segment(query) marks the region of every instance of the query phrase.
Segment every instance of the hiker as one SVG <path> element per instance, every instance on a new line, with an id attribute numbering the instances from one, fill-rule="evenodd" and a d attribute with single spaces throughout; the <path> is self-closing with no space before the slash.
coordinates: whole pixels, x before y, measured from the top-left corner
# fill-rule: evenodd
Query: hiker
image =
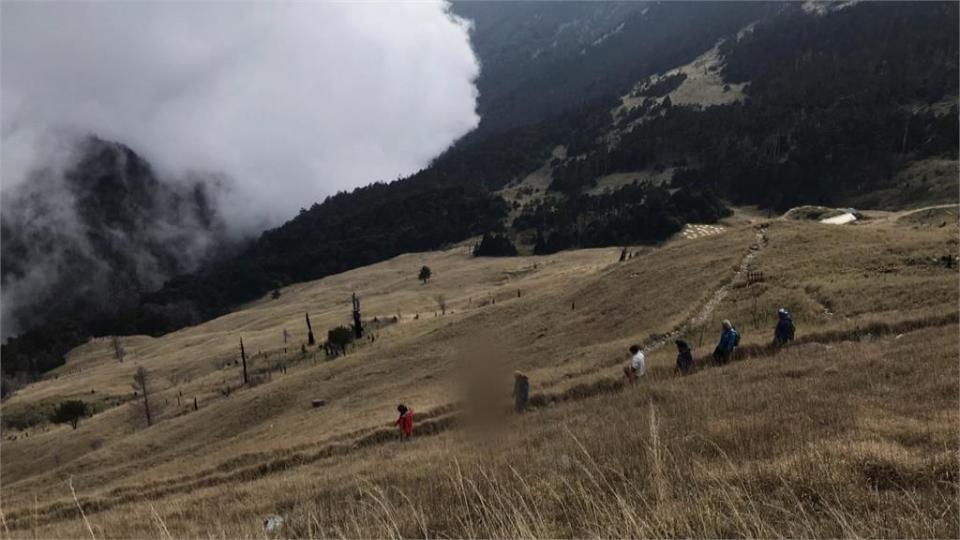
<path id="1" fill-rule="evenodd" d="M 789 341 L 794 340 L 795 326 L 793 322 L 792 317 L 786 309 L 780 308 L 778 311 L 778 322 L 775 328 L 774 335 L 774 343 L 778 348 L 783 346 Z"/>
<path id="2" fill-rule="evenodd" d="M 720 340 L 714 351 L 713 356 L 715 362 L 719 365 L 723 365 L 729 362 L 731 356 L 735 348 L 739 342 L 739 335 L 729 320 L 722 320 L 722 331 Z"/>
<path id="3" fill-rule="evenodd" d="M 413 430 L 414 411 L 403 404 L 399 404 L 397 408 L 399 413 L 399 417 L 395 423 L 399 428 L 401 436 L 401 440 L 408 440 L 411 438 Z"/>
<path id="4" fill-rule="evenodd" d="M 636 382 L 637 378 L 644 375 L 645 369 L 645 357 L 642 351 L 638 345 L 632 345 L 629 349 L 629 351 L 632 355 L 630 362 L 624 368 L 624 373 L 628 384 L 632 384 Z"/>
<path id="5" fill-rule="evenodd" d="M 686 341 L 679 339 L 675 341 L 678 351 L 676 363 L 676 367 L 673 373 L 679 373 L 683 375 L 689 374 L 692 370 L 694 366 L 694 362 L 691 350 Z"/>
<path id="6" fill-rule="evenodd" d="M 515 406 L 516 412 L 520 413 L 524 411 L 527 407 L 529 399 L 529 390 L 530 386 L 528 377 L 520 371 L 514 371 L 514 383 L 513 396 L 515 400 Z"/>

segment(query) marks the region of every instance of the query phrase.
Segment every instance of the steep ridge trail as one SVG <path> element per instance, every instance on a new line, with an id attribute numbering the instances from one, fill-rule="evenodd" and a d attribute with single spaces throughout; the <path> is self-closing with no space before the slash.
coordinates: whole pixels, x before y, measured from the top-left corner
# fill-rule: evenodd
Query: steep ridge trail
<path id="1" fill-rule="evenodd" d="M 730 280 L 714 291 L 707 302 L 685 323 L 677 327 L 652 343 L 644 347 L 645 351 L 651 352 L 657 350 L 676 337 L 690 329 L 699 327 L 706 323 L 729 293 L 730 289 L 737 283 L 744 280 L 752 262 L 768 246 L 767 223 L 756 225 L 755 243 L 750 246 L 748 251 L 743 257 L 736 271 Z"/>
<path id="2" fill-rule="evenodd" d="M 690 330 L 701 327 L 711 318 L 719 305 L 727 296 L 735 284 L 744 280 L 753 262 L 757 257 L 767 246 L 769 241 L 767 234 L 768 223 L 762 223 L 754 226 L 756 230 L 754 243 L 750 245 L 730 279 L 707 296 L 707 300 L 701 305 L 693 310 L 692 314 L 683 322 L 664 334 L 659 335 L 648 341 L 640 344 L 645 354 L 649 354 L 660 349 L 680 335 Z M 565 374 L 562 378 L 571 379 L 595 373 L 600 369 L 604 369 L 623 361 L 618 357 L 578 371 Z"/>

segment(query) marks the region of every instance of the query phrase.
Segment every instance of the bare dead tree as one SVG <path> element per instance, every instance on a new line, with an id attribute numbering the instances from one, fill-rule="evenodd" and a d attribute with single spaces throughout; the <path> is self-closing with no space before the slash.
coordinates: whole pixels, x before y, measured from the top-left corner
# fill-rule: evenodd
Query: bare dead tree
<path id="1" fill-rule="evenodd" d="M 135 373 L 133 387 L 137 394 L 143 397 L 144 415 L 149 428 L 152 424 L 153 418 L 151 412 L 150 400 L 149 396 L 150 390 L 150 375 L 144 367 L 140 366 Z"/>
<path id="2" fill-rule="evenodd" d="M 434 297 L 434 299 L 438 307 L 444 315 L 446 310 L 447 306 L 445 295 L 439 294 Z"/>
<path id="3" fill-rule="evenodd" d="M 353 292 L 352 297 L 353 309 L 352 313 L 353 319 L 353 330 L 355 339 L 360 339 L 363 334 L 361 313 L 360 310 L 360 302 L 355 292 Z"/>
<path id="4" fill-rule="evenodd" d="M 247 365 L 245 351 L 242 339 L 242 336 L 240 339 L 240 347 L 242 364 L 243 374 L 243 383 L 245 386 L 248 382 L 247 369 Z"/>
<path id="5" fill-rule="evenodd" d="M 308 329 L 308 345 L 311 346 L 315 345 L 315 338 L 313 333 L 311 324 L 308 313 L 305 313 L 305 318 Z"/>
<path id="6" fill-rule="evenodd" d="M 111 336 L 111 344 L 115 359 L 122 363 L 124 359 L 125 355 L 125 350 L 119 337 L 117 336 Z"/>

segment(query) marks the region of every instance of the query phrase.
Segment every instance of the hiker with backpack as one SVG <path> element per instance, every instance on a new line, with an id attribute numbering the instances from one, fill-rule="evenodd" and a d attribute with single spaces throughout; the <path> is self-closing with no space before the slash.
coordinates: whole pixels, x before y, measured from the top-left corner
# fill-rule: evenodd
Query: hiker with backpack
<path id="1" fill-rule="evenodd" d="M 789 312 L 783 308 L 778 309 L 778 322 L 775 328 L 774 335 L 774 345 L 779 348 L 785 345 L 794 339 L 795 331 L 795 325 Z"/>
<path id="2" fill-rule="evenodd" d="M 728 363 L 736 347 L 738 346 L 740 338 L 739 334 L 729 320 L 722 320 L 722 331 L 720 340 L 714 351 L 713 356 L 715 363 L 722 365 Z"/>
<path id="3" fill-rule="evenodd" d="M 414 413 L 413 410 L 403 404 L 399 404 L 397 408 L 399 413 L 399 417 L 395 423 L 399 427 L 401 440 L 408 440 L 412 437 Z"/>
<path id="4" fill-rule="evenodd" d="M 515 406 L 516 412 L 520 413 L 524 411 L 527 407 L 529 399 L 529 393 L 530 385 L 528 377 L 520 371 L 515 371 L 514 374 L 515 383 L 514 385 L 513 396 L 515 400 Z"/>
<path id="5" fill-rule="evenodd" d="M 685 375 L 689 374 L 693 370 L 694 364 L 691 349 L 686 341 L 679 339 L 675 341 L 678 351 L 675 370 L 674 373 Z"/>
<path id="6" fill-rule="evenodd" d="M 634 384 L 639 376 L 643 376 L 645 371 L 645 357 L 642 351 L 638 345 L 633 345 L 628 349 L 632 356 L 630 361 L 624 368 L 624 373 L 628 384 Z"/>

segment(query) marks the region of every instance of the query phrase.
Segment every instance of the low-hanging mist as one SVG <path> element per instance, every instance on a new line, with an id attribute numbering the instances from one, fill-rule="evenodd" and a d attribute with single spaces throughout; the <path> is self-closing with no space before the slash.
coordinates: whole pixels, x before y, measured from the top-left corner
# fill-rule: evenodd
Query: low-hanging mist
<path id="1" fill-rule="evenodd" d="M 444 3 L 194 3 L 82 3 L 6 3 L 2 9 L 2 129 L 4 186 L 22 182 L 31 168 L 45 164 L 51 133 L 91 134 L 126 144 L 153 164 L 165 178 L 196 170 L 223 173 L 235 183 L 225 218 L 230 225 L 256 227 L 278 223 L 334 191 L 412 173 L 477 125 L 475 80 L 480 68 L 470 46 L 467 22 L 452 16 Z"/>
<path id="2" fill-rule="evenodd" d="M 136 305 L 141 294 L 160 287 L 167 278 L 192 271 L 229 255 L 237 244 L 226 231 L 221 217 L 210 201 L 218 185 L 209 178 L 165 183 L 159 181 L 149 164 L 124 145 L 89 137 L 71 144 L 73 151 L 63 168 L 49 167 L 33 171 L 28 180 L 4 192 L 0 222 L 3 291 L 2 304 L 4 337 L 57 319 L 90 324 L 89 328 L 100 333 L 108 329 L 96 328 L 112 320 L 117 314 Z"/>
<path id="3" fill-rule="evenodd" d="M 476 86 L 479 64 L 471 49 L 468 23 L 452 15 L 446 3 L 108 3 L 5 3 L 2 7 L 2 98 L 0 102 L 4 236 L 24 249 L 4 251 L 3 308 L 5 337 L 44 319 L 30 304 L 45 298 L 82 290 L 85 303 L 100 296 L 109 301 L 113 261 L 94 248 L 106 229 L 124 242 L 110 244 L 110 253 L 128 250 L 132 289 L 150 289 L 178 272 L 191 271 L 226 238 L 253 233 L 279 223 L 330 194 L 378 180 L 391 180 L 416 171 L 478 124 Z M 97 175 L 59 177 L 74 169 L 90 136 L 122 144 L 143 158 L 157 182 L 135 187 L 126 183 L 131 176 L 118 169 L 110 180 L 134 191 L 168 186 L 151 195 L 158 202 L 203 190 L 217 221 L 216 228 L 200 227 L 175 204 L 150 202 L 152 210 L 182 212 L 145 218 L 134 232 L 89 215 L 90 207 L 78 209 L 76 192 L 104 194 L 102 187 L 78 186 L 77 181 L 97 182 Z M 195 240 L 168 251 L 160 246 L 166 238 Z M 80 261 L 97 276 L 79 276 L 69 268 Z M 110 212 L 129 203 L 118 195 Z M 165 230 L 149 231 L 150 223 L 161 224 Z M 134 245 L 139 238 L 149 238 L 149 245 Z M 40 316 L 24 320 L 17 312 Z"/>

